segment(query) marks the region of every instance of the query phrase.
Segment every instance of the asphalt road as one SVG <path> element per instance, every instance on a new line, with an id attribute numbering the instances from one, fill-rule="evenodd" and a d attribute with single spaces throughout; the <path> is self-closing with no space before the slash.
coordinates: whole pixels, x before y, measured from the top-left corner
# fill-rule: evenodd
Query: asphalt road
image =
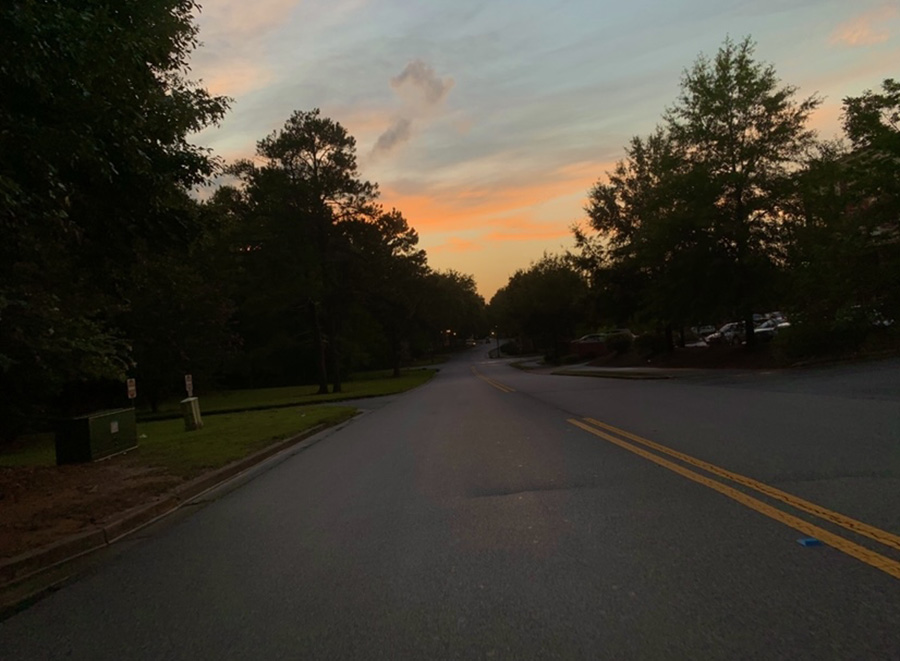
<path id="1" fill-rule="evenodd" d="M 481 346 L 447 364 L 432 383 L 369 411 L 316 445 L 273 466 L 244 484 L 209 495 L 186 513 L 144 533 L 68 586 L 0 624 L 0 659 L 529 659 L 900 659 L 900 361 L 771 374 L 720 373 L 669 381 L 628 381 L 527 373 L 484 357 Z M 803 547 L 812 530 L 827 544 Z"/>

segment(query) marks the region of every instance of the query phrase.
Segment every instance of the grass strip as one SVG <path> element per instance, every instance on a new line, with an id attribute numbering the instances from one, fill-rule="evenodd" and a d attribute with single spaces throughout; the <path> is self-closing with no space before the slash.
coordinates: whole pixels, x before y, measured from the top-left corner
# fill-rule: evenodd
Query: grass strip
<path id="1" fill-rule="evenodd" d="M 430 380 L 438 370 L 430 369 L 417 369 L 407 371 L 397 378 L 392 378 L 389 371 L 369 373 L 343 384 L 343 393 L 317 394 L 318 387 L 314 385 L 220 391 L 198 395 L 203 415 L 222 413 L 332 402 L 381 396 L 404 392 Z M 162 419 L 181 416 L 179 400 L 165 401 L 156 413 L 137 411 L 138 418 L 142 420 Z"/>
<path id="2" fill-rule="evenodd" d="M 293 436 L 319 425 L 333 426 L 351 418 L 357 413 L 355 408 L 331 406 L 313 407 L 304 406 L 219 415 L 205 419 L 203 429 L 185 433 L 183 420 L 165 420 L 138 424 L 139 445 L 134 458 L 145 465 L 164 467 L 170 473 L 189 478 L 206 471 L 216 469 L 263 449 L 274 442 Z"/>
<path id="3" fill-rule="evenodd" d="M 370 372 L 344 384 L 344 392 L 316 395 L 317 386 L 302 386 L 213 392 L 199 397 L 205 428 L 191 433 L 193 440 L 186 438 L 178 401 L 167 402 L 158 414 L 151 416 L 138 412 L 138 434 L 147 438 L 139 438 L 139 456 L 158 459 L 167 453 L 162 447 L 177 447 L 187 457 L 181 462 L 185 471 L 197 468 L 214 468 L 261 449 L 271 442 L 303 431 L 320 423 L 335 423 L 329 412 L 342 410 L 348 413 L 337 422 L 352 416 L 354 409 L 313 406 L 321 403 L 397 394 L 425 383 L 435 375 L 437 369 L 414 369 L 405 371 L 399 378 L 391 378 L 390 371 Z M 41 433 L 22 438 L 0 451 L 0 467 L 54 466 L 55 460 L 54 434 Z M 220 448 L 203 449 L 206 439 L 217 432 L 234 441 L 226 440 Z M 209 455 L 209 464 L 202 464 L 204 453 Z M 236 455 L 228 448 L 243 447 Z M 224 460 L 216 459 L 216 455 L 223 455 Z"/>
<path id="4" fill-rule="evenodd" d="M 215 469 L 260 450 L 274 442 L 301 433 L 318 425 L 330 426 L 344 421 L 354 416 L 357 409 L 330 405 L 316 407 L 308 406 L 272 409 L 220 415 L 204 419 L 204 428 L 186 433 L 182 419 L 137 423 L 138 448 L 127 454 L 129 460 L 147 465 L 164 467 L 174 474 L 190 477 L 206 470 Z M 0 467 L 22 467 L 55 466 L 56 460 L 54 438 L 53 434 L 39 434 L 29 438 L 27 443 L 0 455 Z"/>

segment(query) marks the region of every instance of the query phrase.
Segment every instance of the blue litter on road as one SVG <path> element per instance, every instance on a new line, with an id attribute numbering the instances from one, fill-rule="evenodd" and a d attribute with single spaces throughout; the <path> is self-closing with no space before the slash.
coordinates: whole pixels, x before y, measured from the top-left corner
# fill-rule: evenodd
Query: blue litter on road
<path id="1" fill-rule="evenodd" d="M 809 537 L 807 538 L 803 538 L 796 540 L 799 544 L 805 547 L 816 546 L 821 546 L 822 542 L 815 538 Z"/>

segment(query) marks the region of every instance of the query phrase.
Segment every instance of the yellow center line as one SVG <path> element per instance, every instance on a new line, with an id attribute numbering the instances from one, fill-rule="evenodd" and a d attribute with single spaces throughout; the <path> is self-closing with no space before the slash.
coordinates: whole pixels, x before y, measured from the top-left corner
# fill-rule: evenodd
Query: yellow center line
<path id="1" fill-rule="evenodd" d="M 480 373 L 474 365 L 471 368 L 473 374 L 480 379 L 497 389 L 507 393 L 514 392 L 516 391 L 512 388 Z"/>
<path id="2" fill-rule="evenodd" d="M 796 508 L 890 547 L 900 550 L 900 536 L 891 533 L 826 508 L 756 480 L 727 470 L 677 451 L 613 426 L 591 418 L 586 418 L 587 422 L 623 437 L 673 457 L 711 473 L 745 486 Z"/>
<path id="3" fill-rule="evenodd" d="M 604 439 L 693 481 L 708 487 L 752 509 L 822 542 L 888 574 L 900 580 L 900 563 L 826 530 L 816 525 L 789 514 L 733 488 L 695 472 L 632 444 L 617 438 L 575 419 L 569 419 L 568 422 L 588 432 Z"/>

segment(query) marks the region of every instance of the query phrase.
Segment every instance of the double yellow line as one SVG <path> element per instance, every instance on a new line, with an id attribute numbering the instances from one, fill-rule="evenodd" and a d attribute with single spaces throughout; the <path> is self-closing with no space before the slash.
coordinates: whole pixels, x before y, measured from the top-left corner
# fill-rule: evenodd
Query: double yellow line
<path id="1" fill-rule="evenodd" d="M 660 455 L 666 455 L 723 479 L 750 489 L 854 533 L 864 536 L 885 546 L 900 550 L 900 536 L 853 519 L 748 477 L 735 473 L 591 418 L 568 419 L 571 424 L 698 483 L 708 487 L 750 508 L 799 531 L 872 566 L 900 580 L 900 562 L 875 552 L 814 524 L 786 512 L 717 480 L 712 479 Z"/>
<path id="2" fill-rule="evenodd" d="M 515 392 L 516 391 L 512 388 L 480 373 L 474 365 L 471 368 L 473 374 L 480 379 L 497 389 L 507 393 Z"/>

